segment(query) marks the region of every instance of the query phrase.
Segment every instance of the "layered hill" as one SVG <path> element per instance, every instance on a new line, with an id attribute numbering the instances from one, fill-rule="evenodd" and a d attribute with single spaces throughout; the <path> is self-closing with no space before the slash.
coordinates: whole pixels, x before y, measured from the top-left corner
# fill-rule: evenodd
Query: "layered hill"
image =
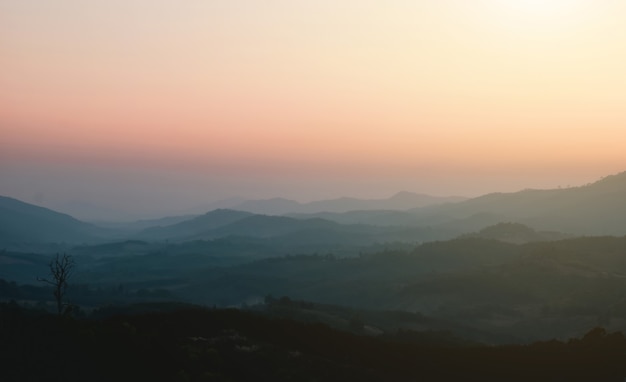
<path id="1" fill-rule="evenodd" d="M 198 269 L 191 277 L 191 281 L 179 291 L 193 301 L 208 303 L 219 301 L 226 305 L 256 302 L 268 295 L 278 296 L 287 295 L 292 298 L 355 307 L 398 310 L 417 312 L 506 336 L 514 335 L 521 341 L 572 336 L 600 324 L 614 330 L 626 330 L 626 305 L 623 292 L 626 285 L 626 265 L 623 254 L 626 237 L 583 237 L 556 241 L 515 244 L 479 238 L 463 238 L 442 242 L 424 243 L 410 252 L 387 251 L 355 258 L 342 259 L 323 256 L 299 256 L 265 260 L 226 269 Z"/>
<path id="2" fill-rule="evenodd" d="M 263 239 L 271 239 L 275 243 L 279 243 L 290 246 L 297 245 L 329 244 L 366 245 L 376 242 L 397 241 L 414 242 L 432 238 L 433 234 L 430 230 L 417 227 L 393 226 L 378 226 L 359 224 L 341 224 L 330 220 L 319 218 L 298 219 L 293 217 L 252 214 L 247 212 L 231 210 L 214 210 L 203 215 L 174 225 L 146 229 L 133 237 L 145 240 L 170 241 L 180 242 L 195 240 L 211 240 L 227 237 L 233 237 Z"/>
<path id="3" fill-rule="evenodd" d="M 79 243 L 97 240 L 107 235 L 107 231 L 64 214 L 42 207 L 26 203 L 16 199 L 0 196 L 0 243 L 4 248 L 36 243 Z"/>
<path id="4" fill-rule="evenodd" d="M 263 200 L 253 200 L 247 201 L 233 207 L 236 210 L 246 211 L 259 214 L 280 215 L 298 213 L 304 213 L 309 214 L 326 212 L 337 213 L 352 211 L 387 210 L 404 210 L 431 205 L 461 201 L 467 198 L 457 196 L 447 197 L 440 197 L 417 193 L 403 191 L 396 194 L 389 198 L 383 199 L 361 199 L 348 197 L 326 200 L 315 201 L 307 203 L 301 203 L 291 200 L 283 198 L 275 198 Z"/>
<path id="5" fill-rule="evenodd" d="M 171 218 L 153 224 L 177 223 L 147 228 L 138 233 L 128 232 L 125 237 L 119 234 L 116 239 L 165 240 L 207 240 L 228 236 L 234 236 L 311 241 L 325 240 L 354 242 L 391 241 L 419 242 L 446 239 L 478 231 L 503 222 L 523 224 L 545 236 L 546 232 L 561 232 L 578 235 L 624 235 L 626 231 L 626 172 L 605 178 L 595 183 L 579 187 L 547 190 L 528 190 L 512 193 L 493 193 L 472 199 L 454 202 L 451 198 L 434 198 L 419 194 L 400 193 L 389 199 L 365 200 L 346 198 L 302 204 L 284 199 L 250 202 L 244 206 L 250 210 L 330 211 L 332 212 L 299 213 L 286 216 L 264 215 L 246 211 L 217 209 L 200 216 Z M 5 247 L 22 243 L 81 243 L 111 236 L 111 232 L 75 219 L 71 216 L 6 197 L 0 197 L 0 241 Z M 523 233 L 518 229 L 516 242 L 537 241 L 529 232 Z M 419 208 L 398 210 L 403 207 L 420 205 L 430 204 Z M 495 233 L 482 232 L 483 238 Z M 336 211 L 355 209 L 345 212 Z"/>
<path id="6" fill-rule="evenodd" d="M 488 239 L 501 241 L 514 244 L 521 244 L 533 242 L 553 241 L 567 238 L 571 236 L 563 233 L 551 231 L 550 232 L 542 231 L 537 231 L 521 223 L 500 223 L 495 225 L 489 226 L 475 233 L 465 235 L 465 237 L 470 237 Z"/>
<path id="7" fill-rule="evenodd" d="M 147 239 L 165 240 L 174 239 L 186 239 L 198 238 L 211 231 L 254 215 L 251 213 L 225 209 L 217 209 L 208 212 L 203 215 L 179 222 L 175 224 L 151 227 L 144 230 L 136 236 L 140 238 Z"/>
<path id="8" fill-rule="evenodd" d="M 431 224 L 437 222 L 450 228 L 459 227 L 467 231 L 475 231 L 494 224 L 505 221 L 523 223 L 540 230 L 559 231 L 576 234 L 603 235 L 610 234 L 623 235 L 626 230 L 626 172 L 606 177 L 599 181 L 585 186 L 562 189 L 538 190 L 525 190 L 513 193 L 494 193 L 457 203 L 415 209 L 411 212 L 416 216 L 416 224 Z"/>

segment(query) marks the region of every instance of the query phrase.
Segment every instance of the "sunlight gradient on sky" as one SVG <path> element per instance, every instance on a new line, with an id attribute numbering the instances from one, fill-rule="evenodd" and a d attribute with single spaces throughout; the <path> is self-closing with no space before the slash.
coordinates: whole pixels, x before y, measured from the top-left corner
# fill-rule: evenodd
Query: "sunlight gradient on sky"
<path id="1" fill-rule="evenodd" d="M 624 169 L 626 133 L 626 2 L 613 0 L 529 1 L 516 0 L 360 1 L 237 0 L 203 1 L 137 0 L 81 1 L 59 0 L 0 0 L 0 178 L 0 194 L 57 207 L 91 203 L 122 208 L 128 200 L 155 200 L 136 210 L 139 215 L 156 205 L 171 203 L 172 211 L 235 195 L 253 198 L 283 196 L 303 200 L 338 196 L 385 197 L 403 189 L 426 193 L 475 195 L 483 192 L 584 183 Z"/>

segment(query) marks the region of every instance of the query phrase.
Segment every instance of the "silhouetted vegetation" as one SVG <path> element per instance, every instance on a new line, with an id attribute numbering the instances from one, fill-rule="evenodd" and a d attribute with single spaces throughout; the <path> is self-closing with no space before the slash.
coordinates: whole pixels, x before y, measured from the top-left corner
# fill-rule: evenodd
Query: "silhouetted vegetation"
<path id="1" fill-rule="evenodd" d="M 1 303 L 0 308 L 0 355 L 4 365 L 0 370 L 0 379 L 4 381 L 31 381 L 52 380 L 75 381 L 126 381 L 149 380 L 176 381 L 244 381 L 255 380 L 288 381 L 405 381 L 409 380 L 554 381 L 622 381 L 625 375 L 626 341 L 621 333 L 607 333 L 604 329 L 596 328 L 581 338 L 563 342 L 555 340 L 528 345 L 491 347 L 481 346 L 462 347 L 433 345 L 426 336 L 408 332 L 398 332 L 394 338 L 365 337 L 335 330 L 325 325 L 270 318 L 237 310 L 218 310 L 176 305 L 129 306 L 94 314 L 100 318 L 87 320 L 61 319 L 45 313 L 23 309 L 13 303 Z"/>
<path id="2" fill-rule="evenodd" d="M 461 323 L 464 327 L 495 335 L 500 339 L 484 336 L 470 338 L 494 343 L 534 341 L 553 337 L 562 339 L 580 335 L 592 326 L 601 325 L 611 330 L 626 330 L 626 262 L 622 252 L 626 245 L 626 237 L 584 237 L 556 241 L 515 244 L 477 237 L 465 237 L 447 241 L 425 243 L 411 249 L 385 249 L 348 258 L 326 253 L 310 255 L 291 255 L 262 259 L 244 263 L 216 265 L 212 253 L 154 252 L 115 256 L 110 253 L 117 248 L 135 250 L 152 245 L 139 242 L 100 246 L 102 253 L 73 255 L 78 259 L 75 277 L 66 297 L 85 310 L 104 305 L 151 301 L 175 300 L 221 307 L 262 304 L 265 295 L 288 296 L 294 299 L 344 306 L 360 310 L 399 311 L 418 312 L 433 319 Z M 21 279 L 35 281 L 33 275 L 44 273 L 51 256 L 4 251 L 0 258 L 4 261 L 0 274 L 19 275 Z M 50 291 L 24 282 L 9 284 L 0 285 L 0 299 L 15 299 L 31 306 L 46 304 L 51 300 Z M 244 250 L 254 252 L 255 244 L 244 238 L 215 239 L 215 255 Z M 467 339 L 467 331 L 452 329 L 452 333 Z"/>
<path id="3" fill-rule="evenodd" d="M 272 216 L 218 209 L 205 214 L 98 228 L 59 213 L 7 198 L 0 198 L 0 243 L 1 359 L 7 363 L 0 380 L 223 380 L 395 380 L 622 381 L 624 377 L 626 314 L 626 237 L 607 236 L 575 237 L 569 233 L 626 233 L 623 197 L 626 173 L 587 186 L 557 190 L 528 190 L 511 194 L 492 194 L 462 202 L 403 211 L 358 211 Z M 43 286 L 35 278 L 50 273 Z M 213 307 L 205 310 L 189 303 Z M 71 305 L 73 315 L 63 315 Z"/>
<path id="4" fill-rule="evenodd" d="M 69 312 L 71 308 L 69 304 L 65 302 L 65 298 L 67 291 L 68 283 L 73 271 L 74 263 L 72 257 L 65 254 L 61 255 L 57 253 L 54 259 L 50 261 L 49 266 L 51 278 L 38 278 L 38 280 L 46 283 L 52 286 L 53 290 L 52 295 L 53 293 L 57 308 L 57 313 L 60 315 Z"/>

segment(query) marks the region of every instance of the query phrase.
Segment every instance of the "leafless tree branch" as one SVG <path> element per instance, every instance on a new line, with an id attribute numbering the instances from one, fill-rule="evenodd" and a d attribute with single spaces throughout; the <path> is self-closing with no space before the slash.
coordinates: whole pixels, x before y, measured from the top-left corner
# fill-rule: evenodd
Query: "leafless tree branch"
<path id="1" fill-rule="evenodd" d="M 65 308 L 64 298 L 67 291 L 68 281 L 73 272 L 74 264 L 72 257 L 64 253 L 62 256 L 57 253 L 54 259 L 50 262 L 49 267 L 52 279 L 38 278 L 39 281 L 52 285 L 53 289 L 53 295 L 56 301 L 58 314 L 60 315 L 64 313 Z"/>

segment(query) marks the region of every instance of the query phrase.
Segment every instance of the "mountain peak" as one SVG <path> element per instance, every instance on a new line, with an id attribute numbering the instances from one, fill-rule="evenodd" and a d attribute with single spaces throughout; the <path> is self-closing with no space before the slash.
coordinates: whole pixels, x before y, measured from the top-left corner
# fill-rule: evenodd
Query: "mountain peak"
<path id="1" fill-rule="evenodd" d="M 417 196 L 422 196 L 421 194 L 413 193 L 415 192 L 404 191 L 400 191 L 395 194 L 388 199 L 393 200 L 405 200 L 410 198 L 414 198 Z"/>

